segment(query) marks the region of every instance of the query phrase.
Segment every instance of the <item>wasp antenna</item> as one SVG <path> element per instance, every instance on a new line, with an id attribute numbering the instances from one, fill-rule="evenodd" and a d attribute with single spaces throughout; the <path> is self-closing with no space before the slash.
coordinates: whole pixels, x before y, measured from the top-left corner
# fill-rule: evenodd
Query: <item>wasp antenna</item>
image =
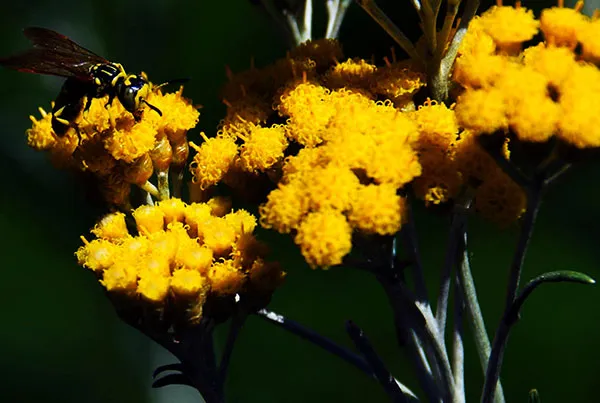
<path id="1" fill-rule="evenodd" d="M 173 84 L 182 84 L 187 82 L 191 80 L 190 78 L 177 78 L 179 79 L 175 79 L 169 80 L 158 85 L 153 88 L 158 89 L 159 89 L 165 86 Z"/>
<path id="2" fill-rule="evenodd" d="M 145 100 L 142 100 L 143 104 L 144 103 L 150 108 L 159 114 L 159 116 L 162 116 L 162 112 L 156 107 Z"/>

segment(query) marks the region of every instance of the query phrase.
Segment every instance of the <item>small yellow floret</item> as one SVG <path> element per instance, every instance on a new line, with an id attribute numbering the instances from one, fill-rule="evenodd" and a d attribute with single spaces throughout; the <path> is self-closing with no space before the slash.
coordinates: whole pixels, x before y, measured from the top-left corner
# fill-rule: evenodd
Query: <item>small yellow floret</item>
<path id="1" fill-rule="evenodd" d="M 217 262 L 212 265 L 207 274 L 211 284 L 211 291 L 220 295 L 230 295 L 240 291 L 244 283 L 246 277 L 235 265 L 233 261 L 229 260 L 222 260 L 224 261 Z"/>
<path id="2" fill-rule="evenodd" d="M 281 233 L 287 233 L 296 227 L 308 210 L 308 200 L 306 195 L 302 188 L 295 182 L 284 185 L 280 184 L 278 188 L 269 193 L 267 197 L 267 202 L 259 207 L 261 225 L 265 228 L 272 228 Z"/>
<path id="3" fill-rule="evenodd" d="M 329 71 L 325 78 L 328 87 L 333 88 L 343 88 L 347 87 L 365 89 L 369 89 L 373 80 L 375 71 L 378 70 L 376 66 L 362 59 L 347 59 L 349 60 L 337 64 Z"/>
<path id="4" fill-rule="evenodd" d="M 186 248 L 179 248 L 177 256 L 177 261 L 186 269 L 199 271 L 201 273 L 205 273 L 211 265 L 213 261 L 213 251 L 205 246 L 201 246 L 195 241 Z"/>
<path id="5" fill-rule="evenodd" d="M 321 267 L 326 268 L 336 265 L 341 264 L 343 257 L 349 253 L 352 247 L 352 243 L 351 239 L 352 231 L 349 223 L 344 215 L 338 211 L 328 209 L 308 214 L 298 228 L 297 234 L 295 238 L 295 242 L 300 248 L 302 254 L 311 268 Z"/>
<path id="6" fill-rule="evenodd" d="M 157 205 L 159 209 L 163 212 L 164 216 L 165 223 L 168 224 L 172 222 L 183 222 L 185 216 L 186 206 L 185 202 L 178 198 L 172 198 L 160 201 Z"/>
<path id="7" fill-rule="evenodd" d="M 577 66 L 575 56 L 572 51 L 563 47 L 547 46 L 542 43 L 534 47 L 530 47 L 523 52 L 524 65 L 532 67 L 536 71 L 544 75 L 544 76 L 555 89 L 558 88 Z"/>
<path id="8" fill-rule="evenodd" d="M 207 278 L 201 275 L 200 272 L 193 270 L 181 269 L 173 272 L 171 280 L 171 287 L 174 293 L 177 295 L 185 297 L 193 297 L 203 292 L 207 288 L 208 284 Z"/>
<path id="9" fill-rule="evenodd" d="M 116 160 L 122 160 L 127 163 L 131 163 L 136 159 L 154 148 L 156 137 L 156 132 L 152 125 L 146 121 L 142 121 L 134 124 L 132 121 L 131 125 L 121 130 L 115 129 L 105 141 L 105 147 Z"/>
<path id="10" fill-rule="evenodd" d="M 577 46 L 578 37 L 584 30 L 588 22 L 588 18 L 575 9 L 558 7 L 543 10 L 540 17 L 541 29 L 543 32 L 547 43 L 551 45 L 560 46 L 564 46 L 573 49 Z"/>
<path id="11" fill-rule="evenodd" d="M 246 233 L 252 233 L 256 226 L 257 222 L 256 217 L 247 211 L 242 209 L 237 210 L 224 216 L 224 219 L 234 228 L 236 233 L 239 235 Z"/>
<path id="12" fill-rule="evenodd" d="M 132 214 L 136 222 L 137 228 L 140 234 L 148 235 L 149 234 L 164 230 L 165 213 L 160 208 L 153 206 L 143 205 L 134 210 Z"/>
<path id="13" fill-rule="evenodd" d="M 224 216 L 230 212 L 232 207 L 232 202 L 231 198 L 223 196 L 215 196 L 208 200 L 206 203 L 210 208 L 213 215 L 219 217 Z"/>
<path id="14" fill-rule="evenodd" d="M 282 284 L 286 274 L 282 269 L 279 263 L 275 262 L 266 262 L 262 259 L 259 258 L 253 262 L 252 266 L 249 271 L 249 280 L 253 287 L 254 287 L 267 292 L 272 292 L 277 287 Z"/>
<path id="15" fill-rule="evenodd" d="M 335 113 L 329 102 L 330 90 L 322 86 L 307 82 L 296 85 L 282 95 L 278 107 L 279 113 L 284 116 L 289 116 L 287 124 L 287 134 L 290 139 L 308 147 L 313 147 L 319 144 L 323 141 L 323 133 L 327 128 L 327 124 L 331 117 Z"/>
<path id="16" fill-rule="evenodd" d="M 217 217 L 212 217 L 204 222 L 203 225 L 198 227 L 199 235 L 203 241 L 204 245 L 212 250 L 216 256 L 224 256 L 231 251 L 237 237 L 235 228 L 223 218 Z"/>
<path id="17" fill-rule="evenodd" d="M 534 37 L 538 31 L 539 23 L 535 18 L 532 11 L 522 7 L 500 6 L 493 6 L 481 15 L 481 23 L 484 28 L 486 33 L 491 36 L 498 47 L 511 53 L 515 50 L 514 46 L 526 41 Z"/>
<path id="18" fill-rule="evenodd" d="M 117 212 L 104 216 L 91 231 L 95 235 L 99 238 L 115 241 L 130 237 L 130 235 L 126 225 L 124 213 Z"/>
<path id="19" fill-rule="evenodd" d="M 450 109 L 444 104 L 439 104 L 428 99 L 424 105 L 419 107 L 411 116 L 415 121 L 418 127 L 419 133 L 419 149 L 432 147 L 444 150 L 448 150 L 457 137 L 458 131 L 458 124 L 454 110 Z"/>
<path id="20" fill-rule="evenodd" d="M 464 127 L 478 133 L 492 133 L 499 129 L 506 128 L 508 123 L 506 115 L 506 107 L 503 93 L 499 90 L 492 89 L 488 91 L 484 90 L 467 90 L 458 98 L 455 111 L 459 124 Z"/>
<path id="21" fill-rule="evenodd" d="M 31 128 L 26 131 L 27 139 L 27 144 L 31 147 L 37 150 L 47 150 L 52 148 L 57 143 L 57 138 L 52 128 L 51 122 L 52 118 L 52 114 L 47 112 L 41 108 L 39 109 L 43 119 L 38 120 L 33 116 L 29 116 L 33 124 Z"/>
<path id="22" fill-rule="evenodd" d="M 597 65 L 600 64 L 600 19 L 596 19 L 585 26 L 578 35 L 579 40 L 582 46 L 582 58 L 587 61 Z"/>
<path id="23" fill-rule="evenodd" d="M 366 233 L 384 235 L 391 235 L 399 231 L 402 224 L 405 219 L 405 200 L 396 194 L 396 188 L 388 184 L 378 185 L 371 184 L 366 186 L 361 186 L 354 199 L 348 217 L 349 222 L 356 228 Z"/>
<path id="24" fill-rule="evenodd" d="M 200 146 L 195 145 L 192 141 L 189 145 L 197 151 L 190 166 L 190 170 L 193 176 L 193 183 L 199 184 L 202 190 L 218 183 L 225 175 L 232 165 L 238 152 L 238 147 L 233 139 L 228 137 L 205 138 L 205 142 Z"/>
<path id="25" fill-rule="evenodd" d="M 114 262 L 117 246 L 109 241 L 102 239 L 96 239 L 88 243 L 78 249 L 76 256 L 79 264 L 94 271 L 100 271 L 106 269 L 111 266 Z"/>
<path id="26" fill-rule="evenodd" d="M 135 291 L 137 287 L 137 271 L 134 267 L 130 266 L 129 262 L 124 262 L 116 261 L 114 264 L 103 272 L 103 279 L 99 281 L 108 291 L 129 293 Z"/>
<path id="27" fill-rule="evenodd" d="M 284 152 L 288 145 L 285 132 L 285 127 L 281 125 L 274 125 L 270 127 L 255 127 L 248 135 L 240 148 L 240 165 L 245 171 L 252 172 L 260 172 L 265 171 L 284 158 Z"/>
<path id="28" fill-rule="evenodd" d="M 168 294 L 170 286 L 170 278 L 161 276 L 149 275 L 141 275 L 137 287 L 137 293 L 147 300 L 154 303 L 164 302 Z"/>

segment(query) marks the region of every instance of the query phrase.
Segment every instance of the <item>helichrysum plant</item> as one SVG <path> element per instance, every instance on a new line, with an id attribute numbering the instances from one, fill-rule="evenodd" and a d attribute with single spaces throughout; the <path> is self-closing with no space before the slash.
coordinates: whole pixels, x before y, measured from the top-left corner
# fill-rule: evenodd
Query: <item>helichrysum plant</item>
<path id="1" fill-rule="evenodd" d="M 220 95 L 228 110 L 214 134 L 201 133 L 201 142 L 188 142 L 187 133 L 197 125 L 200 113 L 182 93 L 155 88 L 147 101 L 162 113 L 146 107 L 138 120 L 117 101 L 106 107 L 107 98 L 95 98 L 63 137 L 52 131 L 52 114 L 41 109 L 26 137 L 30 147 L 46 151 L 57 166 L 91 173 L 111 209 L 81 241 L 76 257 L 79 264 L 97 278 L 121 318 L 169 350 L 181 362 L 156 369 L 154 387 L 177 384 L 195 387 L 207 402 L 225 402 L 224 383 L 235 338 L 247 317 L 253 313 L 326 349 L 378 381 L 392 402 L 465 402 L 463 335 L 468 321 L 484 375 L 480 402 L 505 402 L 499 375 L 508 337 L 525 301 L 537 286 L 549 282 L 595 283 L 588 275 L 570 271 L 547 272 L 521 286 L 523 263 L 544 193 L 554 180 L 581 160 L 593 156 L 600 146 L 600 18 L 581 14 L 582 2 L 569 9 L 561 5 L 544 10 L 537 16 L 523 4 L 497 5 L 477 16 L 478 0 L 412 0 L 423 34 L 414 44 L 372 0 L 356 1 L 394 39 L 408 58 L 398 58 L 394 51 L 380 63 L 345 55 L 337 38 L 348 7 L 353 6 L 349 0 L 261 1 L 255 2 L 283 31 L 290 44 L 289 53 L 267 66 L 228 74 Z M 279 264 L 269 259 L 268 246 L 254 235 L 257 225 L 292 238 L 310 269 L 333 269 L 341 264 L 370 272 L 377 280 L 390 301 L 395 329 L 421 383 L 414 392 L 391 374 L 361 329 L 351 321 L 345 327 L 358 352 L 354 353 L 265 307 L 286 275 Z M 503 227 L 519 224 L 521 231 L 511 266 L 502 319 L 491 342 L 488 337 L 470 270 L 466 220 L 475 213 Z M 415 233 L 416 225 L 411 206 L 417 202 L 449 216 L 451 224 L 437 301 L 430 303 Z M 212 340 L 214 327 L 228 320 L 232 327 L 221 359 L 216 359 Z M 328 17 L 323 36 L 313 34 L 313 7 L 324 6 Z M 256 214 L 231 207 L 242 201 L 255 207 Z M 538 392 L 532 389 L 529 400 L 539 402 Z M 452 309 L 453 327 L 448 326 L 448 310 Z"/>

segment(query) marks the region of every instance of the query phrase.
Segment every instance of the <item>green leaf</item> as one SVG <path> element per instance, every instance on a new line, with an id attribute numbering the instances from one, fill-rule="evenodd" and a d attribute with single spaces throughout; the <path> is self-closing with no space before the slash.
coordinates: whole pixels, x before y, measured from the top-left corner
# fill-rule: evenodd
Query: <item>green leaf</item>
<path id="1" fill-rule="evenodd" d="M 541 400 L 538 392 L 536 389 L 532 389 L 529 393 L 529 397 L 528 402 L 531 403 L 541 403 Z"/>
<path id="2" fill-rule="evenodd" d="M 533 291 L 542 284 L 546 283 L 563 282 L 570 282 L 584 284 L 595 284 L 595 279 L 581 272 L 566 270 L 545 273 L 536 277 L 527 283 L 521 292 L 515 299 L 508 314 L 509 321 L 513 323 L 518 319 L 521 308 L 525 301 Z"/>

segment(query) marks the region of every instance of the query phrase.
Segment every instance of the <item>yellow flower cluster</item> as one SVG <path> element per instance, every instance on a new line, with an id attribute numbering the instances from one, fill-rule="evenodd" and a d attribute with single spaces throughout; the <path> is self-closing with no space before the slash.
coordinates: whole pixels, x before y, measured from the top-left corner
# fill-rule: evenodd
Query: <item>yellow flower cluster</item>
<path id="1" fill-rule="evenodd" d="M 491 157 L 480 147 L 474 134 L 468 130 L 462 130 L 459 126 L 454 109 L 428 99 L 418 110 L 408 114 L 413 118 L 419 129 L 418 152 L 423 171 L 412 183 L 415 194 L 429 205 L 438 205 L 454 199 L 468 187 L 473 188 L 474 206 L 480 215 L 500 225 L 505 226 L 513 222 L 523 214 L 526 202 L 525 192 L 500 169 Z"/>
<path id="2" fill-rule="evenodd" d="M 131 183 L 144 187 L 154 172 L 166 172 L 171 166 L 180 170 L 186 164 L 189 151 L 186 137 L 187 131 L 197 125 L 199 113 L 182 94 L 182 88 L 177 92 L 164 94 L 159 90 L 152 91 L 147 101 L 160 110 L 163 116 L 148 108 L 144 108 L 141 119 L 136 122 L 133 115 L 124 109 L 120 102 L 116 101 L 106 108 L 108 97 L 93 99 L 89 110 L 82 112 L 73 123 L 75 127 L 70 128 L 64 136 L 58 136 L 51 128 L 52 115 L 40 108 L 41 120 L 31 116 L 33 125 L 27 132 L 28 144 L 35 149 L 48 151 L 52 159 L 58 166 L 90 172 L 98 178 L 107 201 L 112 204 L 127 207 Z"/>
<path id="3" fill-rule="evenodd" d="M 79 264 L 94 271 L 109 294 L 126 302 L 129 309 L 150 307 L 166 318 L 172 318 L 180 325 L 197 323 L 203 315 L 213 315 L 209 308 L 211 299 L 230 299 L 235 295 L 268 298 L 283 279 L 284 274 L 278 265 L 265 261 L 265 248 L 252 234 L 256 224 L 255 217 L 243 210 L 228 213 L 222 210 L 223 203 L 219 202 L 185 204 L 181 199 L 173 198 L 159 202 L 156 206 L 143 205 L 131 213 L 138 233 L 132 234 L 127 225 L 125 213 L 114 213 L 106 216 L 90 231 L 97 237 L 90 242 L 83 238 L 84 244 L 76 253 Z M 226 213 L 219 217 L 215 212 Z"/>
<path id="4" fill-rule="evenodd" d="M 422 172 L 415 149 L 418 138 L 417 126 L 413 120 L 398 109 L 412 103 L 412 97 L 425 83 L 423 75 L 410 69 L 409 64 L 393 61 L 380 68 L 360 58 L 337 62 L 342 56 L 338 43 L 329 39 L 305 43 L 294 49 L 284 58 L 262 70 L 253 67 L 248 71 L 234 75 L 230 73 L 230 81 L 223 92 L 228 111 L 215 138 L 205 138 L 201 145 L 190 144 L 196 151 L 191 167 L 194 182 L 203 190 L 222 182 L 232 187 L 247 186 L 263 176 L 278 183 L 277 188 L 268 194 L 266 203 L 260 207 L 262 225 L 285 233 L 294 232 L 296 241 L 308 263 L 313 267 L 327 267 L 339 264 L 352 247 L 352 232 L 356 230 L 369 234 L 392 234 L 398 231 L 404 219 L 404 200 L 397 191 Z M 374 101 L 378 97 L 388 97 L 388 102 Z"/>
<path id="5" fill-rule="evenodd" d="M 457 98 L 456 113 L 460 125 L 477 134 L 510 130 L 519 139 L 526 142 L 545 142 L 554 137 L 579 148 L 600 147 L 600 104 L 597 99 L 600 92 L 600 70 L 593 63 L 598 61 L 600 47 L 599 22 L 579 13 L 582 4 L 578 3 L 575 9 L 557 7 L 544 10 L 539 21 L 535 20 L 532 12 L 520 7 L 493 7 L 481 16 L 472 21 L 461 47 L 454 71 L 454 80 L 464 87 L 464 92 Z M 522 50 L 523 42 L 533 38 L 539 28 L 542 32 L 546 41 Z M 581 44 L 581 56 L 576 49 L 577 44 Z"/>

